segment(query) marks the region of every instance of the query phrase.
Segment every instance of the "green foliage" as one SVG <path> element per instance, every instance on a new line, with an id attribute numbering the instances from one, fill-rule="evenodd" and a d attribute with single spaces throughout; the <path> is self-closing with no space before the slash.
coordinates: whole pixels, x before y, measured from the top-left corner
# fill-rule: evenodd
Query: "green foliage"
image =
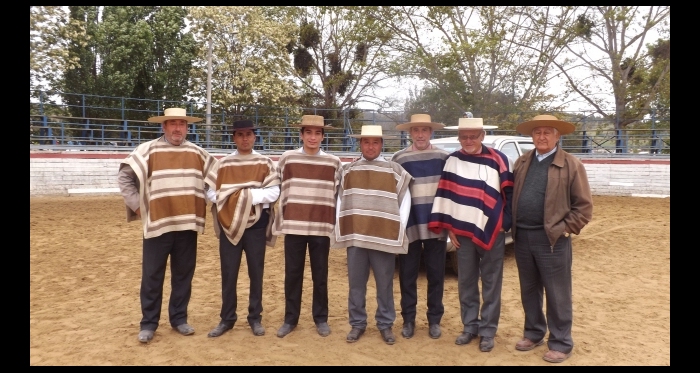
<path id="1" fill-rule="evenodd" d="M 299 33 L 299 41 L 302 46 L 307 49 L 310 48 L 314 49 L 319 47 L 320 42 L 321 38 L 319 30 L 315 26 L 314 22 L 308 22 L 304 21 L 300 26 Z"/>
<path id="2" fill-rule="evenodd" d="M 196 50 L 194 39 L 185 29 L 186 10 L 182 7 L 124 6 L 73 6 L 69 8 L 71 19 L 84 26 L 89 38 L 87 43 L 72 43 L 69 50 L 71 56 L 80 61 L 79 66 L 66 72 L 60 86 L 64 93 L 80 93 L 104 97 L 105 107 L 110 97 L 128 97 L 141 100 L 127 100 L 124 104 L 124 109 L 135 109 L 128 119 L 139 119 L 144 120 L 154 112 L 165 108 L 151 107 L 145 100 L 185 101 L 187 96 L 189 73 Z M 73 115 L 82 116 L 83 106 L 76 95 L 64 94 L 64 98 L 71 107 Z M 108 113 L 98 109 L 91 109 L 92 113 L 85 113 L 90 116 L 117 117 L 116 113 Z M 101 11 L 101 22 L 98 16 Z"/>
<path id="3" fill-rule="evenodd" d="M 595 22 L 585 14 L 582 14 L 577 17 L 573 28 L 573 32 L 576 36 L 584 38 L 590 41 L 593 31 L 594 26 L 595 28 Z"/>

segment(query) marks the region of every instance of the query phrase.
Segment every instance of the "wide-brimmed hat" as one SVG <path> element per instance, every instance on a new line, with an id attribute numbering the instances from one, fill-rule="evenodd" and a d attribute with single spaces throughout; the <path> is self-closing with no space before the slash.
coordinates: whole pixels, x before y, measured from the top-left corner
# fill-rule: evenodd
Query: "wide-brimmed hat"
<path id="1" fill-rule="evenodd" d="M 552 127 L 557 129 L 561 135 L 564 135 L 575 131 L 575 126 L 569 122 L 558 120 L 555 116 L 551 115 L 537 115 L 531 120 L 520 124 L 516 127 L 516 131 L 522 135 L 531 136 L 534 128 L 543 126 Z"/>
<path id="2" fill-rule="evenodd" d="M 202 118 L 192 117 L 186 115 L 186 110 L 183 108 L 168 108 L 164 110 L 164 115 L 151 117 L 148 120 L 149 122 L 162 123 L 167 120 L 176 119 L 181 119 L 186 121 L 190 123 L 198 122 L 202 120 Z"/>
<path id="3" fill-rule="evenodd" d="M 385 139 L 393 139 L 397 137 L 395 136 L 387 135 L 383 135 L 382 125 L 362 125 L 360 134 L 349 135 L 349 137 L 356 138 L 378 137 Z"/>
<path id="4" fill-rule="evenodd" d="M 303 115 L 300 123 L 292 124 L 290 126 L 301 127 L 311 127 L 326 128 L 333 127 L 330 125 L 324 125 L 324 120 L 323 116 L 315 115 Z"/>
<path id="5" fill-rule="evenodd" d="M 412 114 L 410 122 L 400 124 L 395 127 L 396 130 L 400 130 L 402 131 L 407 130 L 415 126 L 427 126 L 433 129 L 443 129 L 445 125 L 441 123 L 436 123 L 431 121 L 431 118 L 429 114 Z"/>
<path id="6" fill-rule="evenodd" d="M 458 123 L 457 130 L 483 130 L 484 128 L 483 122 L 483 118 L 459 118 Z"/>
<path id="7" fill-rule="evenodd" d="M 248 120 L 237 120 L 239 121 L 234 121 L 233 124 L 231 131 L 234 132 L 237 130 L 251 129 L 251 130 L 255 131 L 257 128 L 253 122 L 254 121 Z"/>

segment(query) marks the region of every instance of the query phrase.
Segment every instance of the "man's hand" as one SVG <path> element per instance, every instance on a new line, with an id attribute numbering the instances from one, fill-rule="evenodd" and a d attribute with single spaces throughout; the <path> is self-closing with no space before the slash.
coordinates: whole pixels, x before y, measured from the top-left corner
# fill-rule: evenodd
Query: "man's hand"
<path id="1" fill-rule="evenodd" d="M 140 210 L 140 206 L 135 212 L 138 217 L 141 218 Z"/>
<path id="2" fill-rule="evenodd" d="M 448 234 L 451 241 L 457 250 L 458 249 L 460 248 L 460 244 L 456 236 L 452 231 L 448 231 Z"/>

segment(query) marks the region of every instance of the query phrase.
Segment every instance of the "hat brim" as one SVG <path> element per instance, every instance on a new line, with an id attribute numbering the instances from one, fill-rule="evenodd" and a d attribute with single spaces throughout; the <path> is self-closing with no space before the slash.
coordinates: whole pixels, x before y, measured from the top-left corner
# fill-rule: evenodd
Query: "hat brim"
<path id="1" fill-rule="evenodd" d="M 313 125 L 303 125 L 300 123 L 296 123 L 294 124 L 290 124 L 291 127 L 300 127 L 298 128 L 305 127 L 309 127 L 314 128 L 312 127 L 319 128 L 332 128 L 330 129 L 336 128 L 331 125 L 325 125 L 321 126 Z"/>
<path id="2" fill-rule="evenodd" d="M 395 127 L 396 130 L 407 130 L 411 128 L 411 127 L 420 126 L 427 126 L 432 128 L 433 129 L 442 129 L 446 126 L 445 125 L 441 123 L 429 122 L 407 122 L 409 123 L 404 123 L 400 124 Z"/>
<path id="3" fill-rule="evenodd" d="M 202 118 L 193 117 L 189 116 L 154 116 L 156 117 L 151 117 L 147 120 L 150 122 L 158 123 L 162 123 L 167 120 L 174 120 L 181 119 L 186 121 L 189 123 L 194 123 L 203 120 Z"/>
<path id="4" fill-rule="evenodd" d="M 489 130 L 496 129 L 499 127 L 495 125 L 483 125 L 483 129 L 485 130 Z M 458 127 L 460 126 L 447 126 L 442 129 L 449 130 L 457 130 L 459 129 Z"/>
<path id="5" fill-rule="evenodd" d="M 575 126 L 568 122 L 557 120 L 535 120 L 533 121 L 523 122 L 516 127 L 516 131 L 521 134 L 527 136 L 531 136 L 533 128 L 545 126 L 556 128 L 561 135 L 569 134 L 575 131 Z"/>
<path id="6" fill-rule="evenodd" d="M 376 136 L 374 135 L 368 135 L 355 134 L 351 135 L 348 135 L 348 137 L 359 139 L 364 138 L 373 138 L 392 139 L 398 139 L 398 137 L 397 136 L 389 135 Z"/>

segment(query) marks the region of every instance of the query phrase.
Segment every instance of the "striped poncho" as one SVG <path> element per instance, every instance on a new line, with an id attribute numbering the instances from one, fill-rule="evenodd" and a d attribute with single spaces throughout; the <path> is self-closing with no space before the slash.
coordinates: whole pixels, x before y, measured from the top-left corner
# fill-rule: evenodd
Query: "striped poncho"
<path id="1" fill-rule="evenodd" d="M 246 228 L 253 226 L 260 218 L 264 204 L 252 205 L 253 196 L 250 188 L 264 188 L 280 184 L 279 176 L 272 160 L 268 157 L 255 153 L 244 155 L 239 154 L 226 156 L 218 162 L 216 185 L 216 217 L 229 241 L 234 245 L 238 244 Z M 274 217 L 272 213 L 266 231 L 266 243 L 269 247 L 275 245 L 271 231 L 271 226 Z"/>
<path id="2" fill-rule="evenodd" d="M 139 145 L 119 166 L 130 165 L 139 180 L 139 205 L 144 234 L 144 238 L 152 238 L 173 231 L 193 230 L 203 234 L 206 220 L 206 210 L 205 183 L 212 188 L 215 186 L 215 168 L 217 160 L 205 150 L 186 140 L 179 146 L 172 145 L 160 138 Z M 137 216 L 127 206 L 127 221 L 137 220 Z"/>
<path id="3" fill-rule="evenodd" d="M 406 228 L 406 232 L 409 242 L 435 238 L 446 239 L 447 231 L 436 233 L 428 230 L 428 224 L 438 184 L 444 165 L 449 153 L 443 149 L 433 148 L 417 151 L 412 151 L 412 146 L 394 154 L 391 160 L 397 162 L 412 176 L 413 180 L 410 184 L 411 200 L 411 209 Z"/>
<path id="4" fill-rule="evenodd" d="M 319 150 L 318 154 L 310 155 L 302 152 L 302 148 L 284 152 L 279 158 L 277 168 L 281 180 L 280 195 L 275 213 L 275 219 L 271 233 L 275 235 L 285 234 L 327 236 L 331 237 L 335 223 L 336 195 L 340 180 L 340 170 L 343 164 L 338 157 Z"/>
<path id="5" fill-rule="evenodd" d="M 405 232 L 405 224 L 409 214 L 410 202 L 409 184 L 412 176 L 396 162 L 389 162 L 382 158 L 369 161 L 362 159 L 343 166 L 341 186 L 338 196 L 338 204 L 337 208 L 338 222 L 335 228 L 335 241 L 332 247 L 337 248 L 353 246 L 397 254 L 405 254 L 409 248 Z"/>
<path id="6" fill-rule="evenodd" d="M 490 250 L 497 237 L 502 225 L 509 230 L 511 220 L 509 206 L 509 201 L 512 195 L 513 179 L 512 168 L 506 155 L 497 150 L 483 146 L 480 154 L 468 154 L 461 150 L 453 152 L 447 160 L 437 190 L 428 226 L 432 230 L 437 232 L 443 229 L 449 229 L 455 234 L 471 238 L 474 243 L 485 250 Z M 507 220 L 504 225 L 504 213 Z"/>

